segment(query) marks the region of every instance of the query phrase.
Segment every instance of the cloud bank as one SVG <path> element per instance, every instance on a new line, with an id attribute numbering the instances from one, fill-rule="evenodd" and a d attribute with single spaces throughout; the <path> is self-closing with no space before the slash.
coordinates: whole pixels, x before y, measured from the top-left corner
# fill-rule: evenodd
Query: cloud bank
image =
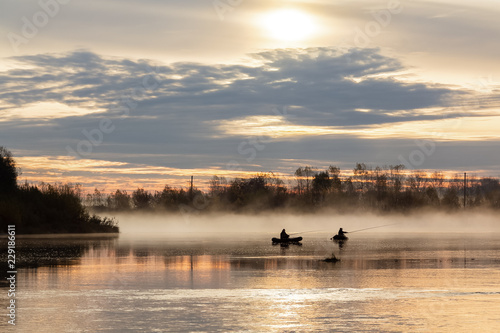
<path id="1" fill-rule="evenodd" d="M 397 156 L 415 149 L 414 138 L 442 141 L 440 155 L 463 146 L 472 157 L 478 147 L 493 147 L 498 137 L 493 127 L 490 133 L 470 133 L 460 136 L 465 119 L 471 124 L 487 117 L 489 122 L 498 121 L 498 91 L 493 91 L 478 99 L 477 93 L 463 88 L 413 81 L 400 61 L 383 54 L 379 49 L 343 49 L 319 47 L 300 49 L 275 49 L 249 55 L 247 64 L 210 64 L 187 62 L 164 64 L 145 59 L 141 60 L 105 56 L 83 50 L 60 54 L 43 54 L 12 57 L 16 67 L 0 73 L 0 139 L 6 147 L 13 146 L 25 156 L 66 156 L 68 146 L 76 148 L 81 140 L 91 140 L 84 134 L 99 128 L 100 121 L 109 121 L 113 130 L 104 133 L 90 153 L 80 158 L 131 164 L 130 168 L 153 166 L 180 169 L 224 170 L 235 160 L 244 171 L 288 171 L 302 164 L 326 165 L 335 163 L 346 166 L 357 161 L 398 164 Z M 464 161 L 455 165 L 437 156 L 432 156 L 420 167 L 453 169 L 474 166 Z M 490 169 L 498 166 L 498 161 L 486 158 L 480 168 Z M 62 175 L 75 175 L 76 171 L 65 170 L 61 165 Z M 253 147 L 252 154 L 246 154 Z"/>

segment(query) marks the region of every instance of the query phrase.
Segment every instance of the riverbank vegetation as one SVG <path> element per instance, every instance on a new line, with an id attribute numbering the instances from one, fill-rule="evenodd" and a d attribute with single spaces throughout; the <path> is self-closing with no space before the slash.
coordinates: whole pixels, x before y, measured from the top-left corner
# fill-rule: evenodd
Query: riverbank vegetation
<path id="1" fill-rule="evenodd" d="M 12 153 L 0 146 L 0 226 L 2 231 L 6 231 L 8 225 L 15 225 L 17 234 L 76 233 L 113 233 L 119 231 L 115 220 L 90 214 L 87 208 L 82 204 L 80 187 L 67 184 L 61 184 L 55 185 L 43 184 L 36 186 L 28 184 L 18 185 L 17 181 L 18 171 Z"/>
<path id="2" fill-rule="evenodd" d="M 214 176 L 205 190 L 198 189 L 194 186 L 189 188 L 176 188 L 166 185 L 162 190 L 150 191 L 140 188 L 130 192 L 120 188 L 108 194 L 95 188 L 93 193 L 82 194 L 80 186 L 64 184 L 17 185 L 17 168 L 10 152 L 0 147 L 0 222 L 4 231 L 8 224 L 15 224 L 20 233 L 64 233 L 119 232 L 115 220 L 91 215 L 89 211 L 100 213 L 126 212 L 131 211 L 177 213 L 227 212 L 238 213 L 283 212 L 314 213 L 326 210 L 341 213 L 359 212 L 380 213 L 403 213 L 427 210 L 450 212 L 466 209 L 473 210 L 500 210 L 500 181 L 495 178 L 480 178 L 468 175 L 466 183 L 463 174 L 445 177 L 444 173 L 406 170 L 404 165 L 373 167 L 358 162 L 352 170 L 343 171 L 334 166 L 321 170 L 308 166 L 297 168 L 292 179 L 284 180 L 272 173 L 261 173 L 248 178 L 237 178 L 229 180 L 223 177 Z"/>
<path id="3" fill-rule="evenodd" d="M 308 166 L 297 168 L 293 179 L 286 182 L 272 173 L 261 173 L 249 178 L 238 178 L 230 180 L 215 176 L 211 179 L 208 190 L 173 188 L 167 185 L 160 191 L 146 191 L 142 187 L 130 193 L 119 189 L 109 194 L 105 194 L 97 189 L 84 198 L 86 205 L 97 211 L 131 211 L 212 212 L 217 211 L 249 213 L 271 211 L 286 211 L 310 213 L 326 209 L 341 212 L 407 212 L 421 210 L 431 210 L 451 212 L 461 209 L 500 209 L 500 186 L 499 179 L 468 177 L 465 187 L 463 174 L 446 178 L 442 172 L 407 171 L 403 165 L 380 167 L 371 167 L 358 162 L 353 169 L 343 173 L 338 167 L 332 166 L 325 170 L 318 170 Z"/>

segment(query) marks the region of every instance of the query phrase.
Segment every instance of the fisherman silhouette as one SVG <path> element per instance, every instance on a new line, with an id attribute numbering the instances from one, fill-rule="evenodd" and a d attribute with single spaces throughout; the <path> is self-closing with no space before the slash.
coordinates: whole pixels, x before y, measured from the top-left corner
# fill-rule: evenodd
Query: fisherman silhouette
<path id="1" fill-rule="evenodd" d="M 349 232 L 343 231 L 343 228 L 340 228 L 337 235 L 334 236 L 330 239 L 333 239 L 335 241 L 344 241 L 348 239 L 348 238 L 345 234 Z"/>
<path id="2" fill-rule="evenodd" d="M 286 233 L 285 229 L 283 229 L 280 235 L 280 239 L 284 240 L 285 239 L 289 239 L 290 236 Z"/>
<path id="3" fill-rule="evenodd" d="M 345 234 L 349 232 L 347 232 L 343 231 L 343 228 L 340 228 L 338 232 L 338 236 L 342 237 L 346 237 Z"/>

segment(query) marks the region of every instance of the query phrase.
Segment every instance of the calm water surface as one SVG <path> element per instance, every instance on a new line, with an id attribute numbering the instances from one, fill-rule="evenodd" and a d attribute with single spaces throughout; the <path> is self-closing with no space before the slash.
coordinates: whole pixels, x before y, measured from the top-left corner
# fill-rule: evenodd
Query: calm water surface
<path id="1" fill-rule="evenodd" d="M 358 233 L 341 246 L 329 240 L 330 234 L 305 235 L 301 246 L 271 246 L 271 234 L 253 234 L 244 238 L 240 236 L 136 234 L 132 235 L 123 234 L 116 238 L 65 238 L 17 239 L 18 251 L 23 268 L 18 268 L 18 313 L 16 330 L 24 332 L 285 332 L 353 332 L 500 332 L 500 234 L 421 234 L 415 235 Z M 322 261 L 333 253 L 342 260 L 335 263 Z M 2 331 L 11 330 L 4 319 L 0 325 Z"/>

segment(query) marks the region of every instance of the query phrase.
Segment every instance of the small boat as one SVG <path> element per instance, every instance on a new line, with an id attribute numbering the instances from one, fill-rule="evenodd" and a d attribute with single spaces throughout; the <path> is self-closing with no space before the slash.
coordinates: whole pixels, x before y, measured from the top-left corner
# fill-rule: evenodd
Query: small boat
<path id="1" fill-rule="evenodd" d="M 340 259 L 333 257 L 334 258 L 329 258 L 323 259 L 323 262 L 331 262 L 335 263 L 339 261 L 340 261 Z"/>
<path id="2" fill-rule="evenodd" d="M 330 258 L 326 258 L 322 260 L 325 262 L 331 262 L 335 263 L 341 260 L 337 258 L 333 252 L 332 255 Z"/>
<path id="3" fill-rule="evenodd" d="M 332 240 L 337 241 L 344 241 L 348 240 L 348 237 L 344 235 L 338 235 L 338 234 L 334 236 L 333 235 Z"/>
<path id="4" fill-rule="evenodd" d="M 288 238 L 287 239 L 275 238 L 273 236 L 272 241 L 275 244 L 279 243 L 282 244 L 296 244 L 300 242 L 304 238 L 300 237 Z"/>

